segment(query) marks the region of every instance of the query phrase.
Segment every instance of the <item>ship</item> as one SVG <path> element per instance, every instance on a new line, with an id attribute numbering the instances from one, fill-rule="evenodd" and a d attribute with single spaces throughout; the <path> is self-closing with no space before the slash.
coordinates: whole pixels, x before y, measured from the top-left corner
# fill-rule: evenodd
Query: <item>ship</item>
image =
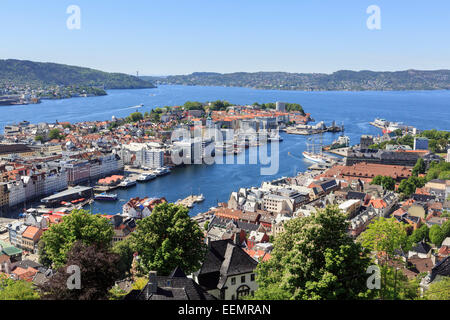
<path id="1" fill-rule="evenodd" d="M 171 173 L 170 169 L 166 167 L 162 167 L 162 168 L 155 169 L 154 172 L 156 175 L 157 176 L 161 176 L 166 175 Z"/>
<path id="2" fill-rule="evenodd" d="M 350 145 L 350 139 L 348 136 L 341 135 L 338 139 L 334 140 L 332 144 L 328 146 L 324 146 L 323 149 L 325 151 L 343 148 L 349 147 Z"/>
<path id="3" fill-rule="evenodd" d="M 139 182 L 146 182 L 152 180 L 156 178 L 156 175 L 153 174 L 143 173 L 136 179 Z"/>
<path id="4" fill-rule="evenodd" d="M 326 163 L 326 158 L 322 156 L 324 155 L 312 153 L 305 151 L 301 154 L 303 154 L 304 158 L 314 162 L 321 163 Z"/>
<path id="5" fill-rule="evenodd" d="M 307 146 L 307 150 L 302 153 L 304 158 L 311 161 L 319 163 L 326 163 L 327 161 L 326 157 L 323 156 L 322 151 L 323 146 L 322 139 L 323 141 L 323 136 L 321 133 L 320 140 L 321 140 L 319 144 L 315 144 L 315 138 L 309 138 L 308 141 L 313 141 L 310 143 L 306 142 Z M 317 153 L 316 150 L 320 150 Z"/>
<path id="6" fill-rule="evenodd" d="M 136 181 L 130 180 L 131 179 L 126 179 L 120 183 L 119 186 L 125 188 L 131 187 L 135 185 L 136 185 Z"/>
<path id="7" fill-rule="evenodd" d="M 113 194 L 101 193 L 102 194 L 97 194 L 94 196 L 94 200 L 99 201 L 116 201 L 118 198 L 117 194 Z"/>

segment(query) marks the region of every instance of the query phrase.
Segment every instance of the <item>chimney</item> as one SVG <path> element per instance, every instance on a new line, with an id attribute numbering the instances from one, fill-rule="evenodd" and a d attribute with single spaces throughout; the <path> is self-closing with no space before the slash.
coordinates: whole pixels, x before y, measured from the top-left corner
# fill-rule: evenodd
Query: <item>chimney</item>
<path id="1" fill-rule="evenodd" d="M 149 276 L 149 281 L 147 287 L 147 292 L 149 295 L 157 292 L 157 285 L 158 287 L 157 280 L 157 272 L 155 271 L 150 271 Z"/>

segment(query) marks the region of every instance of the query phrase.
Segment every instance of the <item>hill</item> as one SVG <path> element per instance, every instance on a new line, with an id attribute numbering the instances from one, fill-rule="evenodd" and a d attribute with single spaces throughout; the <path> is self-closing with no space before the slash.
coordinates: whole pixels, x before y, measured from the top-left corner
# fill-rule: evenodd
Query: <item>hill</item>
<path id="1" fill-rule="evenodd" d="M 391 72 L 357 71 L 341 70 L 331 74 L 315 73 L 309 73 L 265 72 L 249 73 L 241 72 L 224 74 L 208 72 L 198 72 L 187 75 L 177 75 L 165 77 L 145 77 L 146 80 L 150 80 L 162 84 L 198 85 L 211 86 L 244 87 L 263 89 L 318 91 L 333 91 L 337 90 L 350 91 L 377 90 L 446 90 L 450 89 L 450 70 L 441 70 L 429 71 L 411 70 Z"/>
<path id="2" fill-rule="evenodd" d="M 45 63 L 22 60 L 9 59 L 7 60 L 0 60 L 0 86 L 6 84 L 18 86 L 29 85 L 34 87 L 58 85 L 61 86 L 99 86 L 108 89 L 126 89 L 149 88 L 155 87 L 153 83 L 140 79 L 136 77 L 120 73 L 108 73 L 93 69 L 54 63 Z"/>

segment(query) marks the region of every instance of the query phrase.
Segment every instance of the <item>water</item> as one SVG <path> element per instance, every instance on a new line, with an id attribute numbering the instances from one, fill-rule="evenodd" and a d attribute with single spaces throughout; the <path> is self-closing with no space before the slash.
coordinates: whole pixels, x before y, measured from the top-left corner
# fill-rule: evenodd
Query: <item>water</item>
<path id="1" fill-rule="evenodd" d="M 226 100 L 236 104 L 246 104 L 282 101 L 301 104 L 306 112 L 310 112 L 316 121 L 324 121 L 329 125 L 334 119 L 339 126 L 343 121 L 345 128 L 345 134 L 349 136 L 352 144 L 358 143 L 361 134 L 379 135 L 381 131 L 368 123 L 378 117 L 393 121 L 400 121 L 418 128 L 446 130 L 450 129 L 450 91 L 363 92 L 309 92 L 262 90 L 243 88 L 169 86 L 161 86 L 155 89 L 131 90 L 110 90 L 107 96 L 47 101 L 37 105 L 0 107 L 0 127 L 23 120 L 35 123 L 39 122 L 101 120 L 111 119 L 113 115 L 117 117 L 125 117 L 135 110 L 134 106 L 142 104 L 146 105 L 138 110 L 144 112 L 156 107 L 179 105 L 187 101 L 203 101 Z M 126 190 L 116 190 L 121 201 L 113 203 L 93 203 L 92 210 L 96 213 L 119 213 L 125 201 L 132 197 L 163 197 L 172 202 L 184 198 L 191 194 L 203 193 L 206 199 L 203 203 L 195 205 L 192 214 L 206 211 L 218 202 L 227 201 L 231 192 L 243 187 L 259 186 L 261 182 L 284 176 L 292 176 L 312 165 L 301 157 L 307 137 L 283 134 L 284 141 L 280 143 L 280 166 L 277 174 L 270 176 L 260 176 L 260 165 L 196 165 L 175 169 L 171 174 Z M 324 135 L 324 144 L 334 141 L 339 134 L 328 133 Z"/>

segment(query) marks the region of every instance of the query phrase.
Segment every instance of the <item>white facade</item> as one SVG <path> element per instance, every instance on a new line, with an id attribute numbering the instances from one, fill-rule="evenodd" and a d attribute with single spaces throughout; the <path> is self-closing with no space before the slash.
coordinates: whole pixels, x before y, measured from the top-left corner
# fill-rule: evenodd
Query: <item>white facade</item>
<path id="1" fill-rule="evenodd" d="M 8 185 L 9 197 L 9 206 L 12 207 L 26 201 L 26 197 L 25 186 L 22 180 L 18 180 L 20 181 L 16 181 L 10 182 Z"/>

